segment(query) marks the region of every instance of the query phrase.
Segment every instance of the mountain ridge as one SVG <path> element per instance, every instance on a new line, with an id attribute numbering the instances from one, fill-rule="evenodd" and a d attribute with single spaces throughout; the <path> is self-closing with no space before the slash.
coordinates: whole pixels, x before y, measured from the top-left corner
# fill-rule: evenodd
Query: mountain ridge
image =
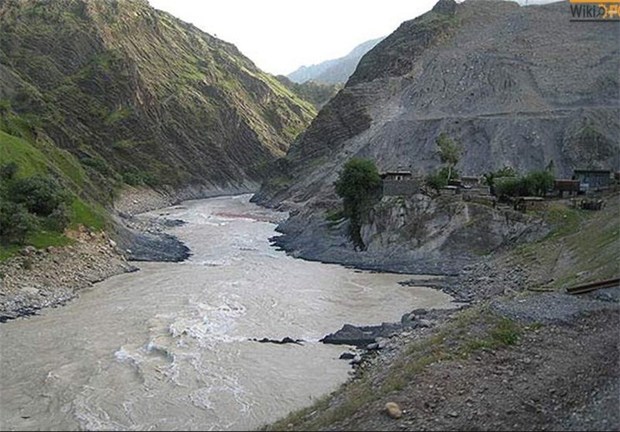
<path id="1" fill-rule="evenodd" d="M 0 8 L 2 47 L 0 51 L 0 66 L 3 70 L 0 95 L 15 116 L 36 120 L 30 129 L 46 135 L 61 148 L 73 153 L 93 178 L 108 185 L 109 192 L 124 183 L 180 186 L 200 183 L 215 186 L 258 182 L 263 174 L 262 170 L 271 160 L 284 154 L 293 138 L 304 129 L 314 115 L 314 108 L 282 85 L 273 77 L 261 71 L 235 47 L 165 13 L 151 8 L 147 2 L 68 0 L 46 3 L 25 0 L 4 2 Z"/>
<path id="2" fill-rule="evenodd" d="M 325 84 L 340 84 L 345 83 L 350 76 L 355 70 L 360 59 L 372 48 L 383 39 L 383 37 L 370 40 L 362 43 L 357 46 L 346 55 L 338 58 L 324 61 L 320 63 L 308 66 L 302 66 L 286 76 L 292 81 L 301 84 L 310 81 Z"/>
<path id="3" fill-rule="evenodd" d="M 289 149 L 285 164 L 289 169 L 279 173 L 278 187 L 265 186 L 257 199 L 272 205 L 316 202 L 319 207 L 337 202 L 333 187 L 338 171 L 346 161 L 355 156 L 375 159 L 381 171 L 401 165 L 410 166 L 416 175 L 427 174 L 440 165 L 434 140 L 445 131 L 464 146 L 464 152 L 457 168 L 465 175 L 478 175 L 509 165 L 522 172 L 543 168 L 553 160 L 558 176 L 570 176 L 576 167 L 617 169 L 619 148 L 618 49 L 613 43 L 618 27 L 613 23 L 595 23 L 587 29 L 570 23 L 570 11 L 566 2 L 532 7 L 521 7 L 515 3 L 482 0 L 458 4 L 449 0 L 442 0 L 433 11 L 405 23 L 365 55 L 343 90 L 322 109 L 311 125 Z M 495 34 L 492 40 L 484 34 Z"/>

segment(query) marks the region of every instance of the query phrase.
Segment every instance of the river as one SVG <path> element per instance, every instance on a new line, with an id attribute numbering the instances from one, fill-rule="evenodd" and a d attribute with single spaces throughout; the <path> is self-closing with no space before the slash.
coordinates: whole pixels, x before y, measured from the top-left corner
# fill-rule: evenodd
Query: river
<path id="1" fill-rule="evenodd" d="M 415 308 L 452 307 L 451 298 L 435 289 L 401 286 L 397 283 L 413 276 L 362 272 L 347 268 L 292 258 L 270 246 L 268 239 L 276 233 L 274 221 L 283 215 L 251 204 L 247 195 L 192 201 L 153 213 L 188 222 L 169 231 L 189 245 L 193 256 L 183 263 L 138 263 L 142 271 L 113 277 L 81 292 L 80 297 L 60 308 L 44 310 L 40 315 L 0 324 L 0 430 L 248 430 L 275 420 L 333 390 L 348 378 L 351 367 L 338 357 L 347 347 L 324 345 L 317 340 L 347 323 L 360 325 L 399 320 L 402 314 Z M 280 339 L 287 336 L 307 341 L 302 345 L 280 345 L 255 343 L 250 338 Z"/>

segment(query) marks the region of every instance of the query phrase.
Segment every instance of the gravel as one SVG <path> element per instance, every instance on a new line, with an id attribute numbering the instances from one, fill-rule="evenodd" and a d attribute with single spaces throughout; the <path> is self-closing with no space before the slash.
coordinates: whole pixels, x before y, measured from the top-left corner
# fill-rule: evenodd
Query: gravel
<path id="1" fill-rule="evenodd" d="M 618 310 L 620 307 L 619 303 L 598 300 L 554 292 L 529 295 L 521 298 L 501 298 L 491 302 L 491 309 L 495 312 L 516 321 L 527 324 L 534 323 L 570 323 L 580 316 L 603 310 Z"/>

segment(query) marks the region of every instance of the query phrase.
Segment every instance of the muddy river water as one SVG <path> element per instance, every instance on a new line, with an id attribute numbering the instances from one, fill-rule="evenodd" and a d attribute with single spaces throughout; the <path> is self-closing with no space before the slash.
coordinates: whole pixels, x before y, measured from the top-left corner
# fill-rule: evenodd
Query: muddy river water
<path id="1" fill-rule="evenodd" d="M 275 420 L 292 410 L 309 405 L 313 399 L 331 391 L 346 380 L 351 369 L 347 362 L 337 358 L 347 347 L 319 344 L 318 339 L 348 323 L 362 325 L 399 320 L 402 314 L 416 308 L 451 307 L 451 297 L 431 288 L 403 287 L 397 283 L 412 276 L 363 272 L 338 266 L 295 259 L 271 247 L 268 239 L 276 233 L 274 221 L 283 215 L 252 205 L 247 195 L 192 201 L 153 213 L 188 222 L 169 231 L 189 245 L 193 256 L 183 263 L 138 263 L 141 271 L 114 277 L 81 292 L 80 297 L 62 307 L 43 311 L 41 315 L 0 324 L 0 430 L 72 430 L 87 429 L 126 430 L 247 430 Z M 303 345 L 278 345 L 253 342 L 252 338 L 280 339 L 287 336 L 306 341 Z"/>

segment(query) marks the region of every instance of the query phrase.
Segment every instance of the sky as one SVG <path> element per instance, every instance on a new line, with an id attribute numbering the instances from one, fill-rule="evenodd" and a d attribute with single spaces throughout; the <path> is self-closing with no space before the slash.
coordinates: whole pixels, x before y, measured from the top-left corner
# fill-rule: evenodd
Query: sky
<path id="1" fill-rule="evenodd" d="M 302 65 L 309 65 L 346 55 L 357 45 L 365 41 L 390 34 L 404 21 L 414 18 L 431 9 L 437 0 L 314 0 L 310 1 L 288 0 L 149 0 L 150 4 L 196 26 L 207 33 L 234 44 L 261 69 L 274 74 L 288 74 Z"/>
<path id="2" fill-rule="evenodd" d="M 431 9 L 438 0 L 217 0 L 149 0 L 150 4 L 196 26 L 206 32 L 235 45 L 260 68 L 273 74 L 289 74 L 300 66 L 314 64 L 346 55 L 356 46 L 368 40 L 389 35 L 404 21 L 415 18 Z M 546 3 L 558 0 L 530 0 L 529 3 Z M 516 0 L 522 3 L 526 0 Z"/>

